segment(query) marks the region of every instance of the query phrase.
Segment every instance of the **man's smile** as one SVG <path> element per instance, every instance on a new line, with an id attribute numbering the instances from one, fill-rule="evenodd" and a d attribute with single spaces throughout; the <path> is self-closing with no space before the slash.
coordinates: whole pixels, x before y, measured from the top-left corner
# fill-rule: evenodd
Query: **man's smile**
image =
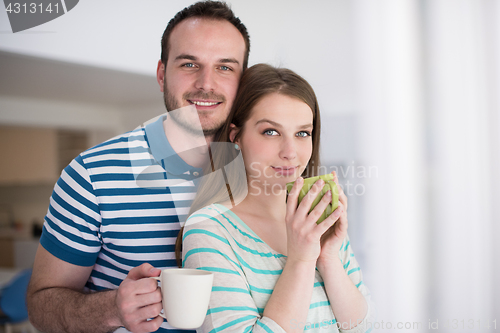
<path id="1" fill-rule="evenodd" d="M 214 101 L 210 101 L 192 100 L 188 100 L 189 103 L 198 106 L 212 106 L 217 105 L 222 103 L 223 102 Z"/>

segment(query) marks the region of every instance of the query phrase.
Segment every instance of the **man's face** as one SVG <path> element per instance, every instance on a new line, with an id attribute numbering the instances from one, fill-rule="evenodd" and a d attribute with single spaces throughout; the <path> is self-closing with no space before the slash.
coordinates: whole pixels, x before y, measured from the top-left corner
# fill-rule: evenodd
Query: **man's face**
<path id="1" fill-rule="evenodd" d="M 183 21 L 176 26 L 170 36 L 168 58 L 166 68 L 160 62 L 158 69 L 158 80 L 163 94 L 168 112 L 192 104 L 196 106 L 201 124 L 205 135 L 212 135 L 222 126 L 228 115 L 234 100 L 241 75 L 243 70 L 242 66 L 245 52 L 245 43 L 242 35 L 232 24 L 224 20 L 210 20 L 202 18 L 190 18 Z M 183 117 L 183 113 L 178 113 L 174 120 L 183 128 L 192 132 L 197 128 L 188 117 Z"/>

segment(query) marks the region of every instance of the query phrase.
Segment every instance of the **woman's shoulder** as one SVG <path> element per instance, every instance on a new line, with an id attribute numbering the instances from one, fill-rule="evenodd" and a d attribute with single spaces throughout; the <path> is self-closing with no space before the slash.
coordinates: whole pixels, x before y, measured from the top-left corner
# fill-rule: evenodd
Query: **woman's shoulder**
<path id="1" fill-rule="evenodd" d="M 230 217 L 229 210 L 228 208 L 222 205 L 218 204 L 212 204 L 196 211 L 189 216 L 186 222 L 184 227 L 185 229 L 198 228 L 202 227 L 205 228 L 209 226 L 221 226 L 225 225 Z"/>

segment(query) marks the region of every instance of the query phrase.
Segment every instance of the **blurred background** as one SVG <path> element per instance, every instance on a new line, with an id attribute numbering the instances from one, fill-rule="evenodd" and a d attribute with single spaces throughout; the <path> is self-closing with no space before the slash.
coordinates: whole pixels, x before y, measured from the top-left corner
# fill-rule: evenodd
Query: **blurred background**
<path id="1" fill-rule="evenodd" d="M 500 330 L 500 247 L 498 239 L 500 229 L 500 2 L 495 0 L 233 0 L 228 2 L 247 27 L 251 37 L 250 65 L 262 62 L 293 69 L 309 81 L 317 93 L 322 114 L 322 162 L 325 172 L 337 171 L 349 200 L 349 230 L 351 242 L 378 310 L 373 332 L 394 331 L 487 332 Z M 155 75 L 163 29 L 175 13 L 195 1 L 173 0 L 85 0 L 58 19 L 22 32 L 12 33 L 4 6 L 0 10 L 0 254 L 0 285 L 22 269 L 31 267 L 52 188 L 63 167 L 80 152 L 113 136 L 132 129 L 165 111 Z"/>

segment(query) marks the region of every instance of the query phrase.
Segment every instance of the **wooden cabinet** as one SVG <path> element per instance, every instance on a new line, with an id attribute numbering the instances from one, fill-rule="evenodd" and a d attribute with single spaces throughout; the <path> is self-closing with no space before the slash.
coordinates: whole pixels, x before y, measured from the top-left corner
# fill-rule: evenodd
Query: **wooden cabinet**
<path id="1" fill-rule="evenodd" d="M 88 148 L 88 133 L 84 131 L 63 130 L 48 128 L 36 128 L 22 127 L 0 126 L 0 185 L 15 185 L 52 184 L 56 181 L 64 167 L 75 157 L 81 152 Z"/>
<path id="2" fill-rule="evenodd" d="M 25 185 L 25 184 L 54 183 L 58 176 L 58 154 L 57 131 L 54 129 L 32 128 L 11 127 L 1 126 L 0 131 L 0 185 L 20 184 Z"/>
<path id="3" fill-rule="evenodd" d="M 0 126 L 0 267 L 21 268 L 28 268 L 32 265 L 38 244 L 38 240 L 32 236 L 33 224 L 41 226 L 49 204 L 49 199 L 54 185 L 65 166 L 81 152 L 88 148 L 88 133 L 83 131 L 63 130 L 53 128 Z"/>

